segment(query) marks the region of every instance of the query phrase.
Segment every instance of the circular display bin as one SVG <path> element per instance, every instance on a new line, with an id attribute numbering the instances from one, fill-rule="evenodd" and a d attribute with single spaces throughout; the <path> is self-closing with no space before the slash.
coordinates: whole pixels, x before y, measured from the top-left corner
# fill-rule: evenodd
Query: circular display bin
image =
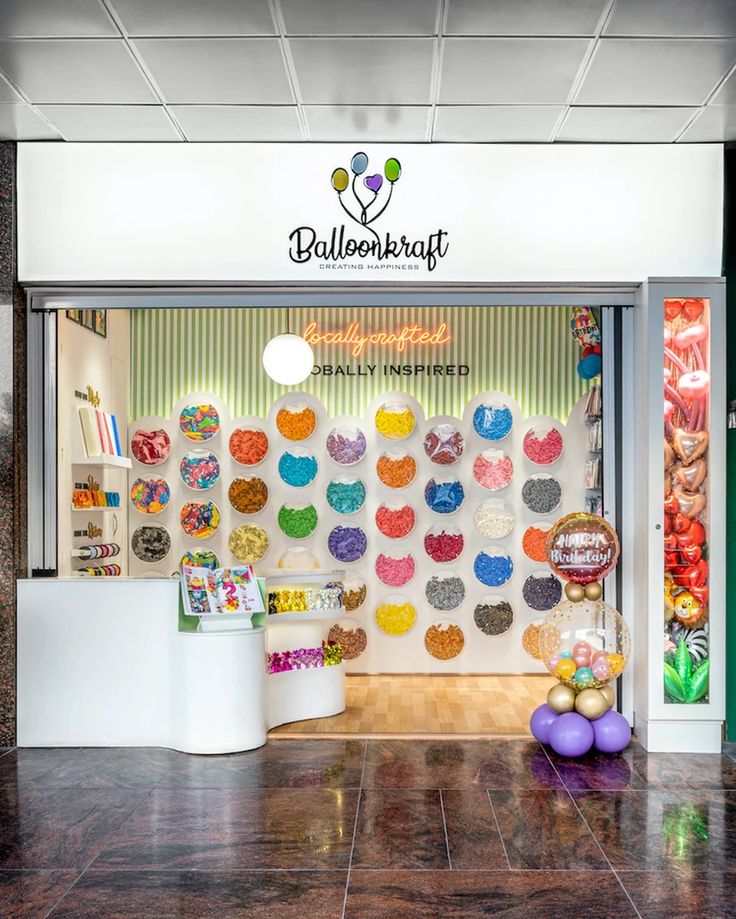
<path id="1" fill-rule="evenodd" d="M 461 555 L 464 548 L 465 539 L 459 527 L 451 523 L 436 524 L 428 530 L 424 538 L 424 547 L 427 554 L 434 562 L 442 563 L 455 561 Z"/>
<path id="2" fill-rule="evenodd" d="M 285 439 L 296 442 L 305 440 L 312 436 L 317 426 L 317 418 L 313 409 L 303 402 L 297 405 L 283 405 L 276 414 L 276 426 L 279 432 Z"/>
<path id="3" fill-rule="evenodd" d="M 144 514 L 155 515 L 165 510 L 169 503 L 171 495 L 169 486 L 166 480 L 162 478 L 147 478 L 138 477 L 130 488 L 130 499 L 135 509 Z"/>
<path id="4" fill-rule="evenodd" d="M 284 484 L 297 488 L 305 487 L 311 484 L 317 476 L 318 470 L 318 462 L 314 455 L 309 451 L 303 448 L 296 447 L 284 452 L 278 460 L 278 472 L 281 479 Z"/>
<path id="5" fill-rule="evenodd" d="M 388 538 L 395 540 L 405 538 L 413 532 L 416 521 L 416 515 L 414 509 L 408 504 L 393 504 L 389 502 L 383 502 L 377 509 L 375 515 L 376 526 L 380 533 Z"/>
<path id="6" fill-rule="evenodd" d="M 136 528 L 131 538 L 131 547 L 134 555 L 141 561 L 147 563 L 153 563 L 161 561 L 168 555 L 171 548 L 171 536 L 165 527 L 157 525 L 143 525 Z"/>
<path id="7" fill-rule="evenodd" d="M 428 431 L 424 439 L 423 444 L 426 455 L 432 462 L 441 466 L 447 466 L 452 465 L 460 459 L 464 451 L 465 443 L 463 435 L 456 426 L 448 423 L 443 423 L 434 426 Z"/>
<path id="8" fill-rule="evenodd" d="M 450 620 L 437 620 L 425 631 L 424 642 L 425 648 L 429 655 L 437 660 L 444 661 L 454 660 L 462 653 L 465 643 L 464 633 L 458 624 Z"/>
<path id="9" fill-rule="evenodd" d="M 218 506 L 214 502 L 210 501 L 201 503 L 197 502 L 188 502 L 182 507 L 180 515 L 180 524 L 184 533 L 193 538 L 203 539 L 213 536 L 219 528 L 221 517 Z"/>
<path id="10" fill-rule="evenodd" d="M 506 598 L 500 595 L 485 594 L 475 606 L 473 617 L 476 626 L 484 635 L 495 636 L 505 633 L 512 626 L 514 617 L 512 606 Z"/>
<path id="11" fill-rule="evenodd" d="M 171 440 L 167 430 L 159 429 L 149 431 L 139 428 L 133 435 L 131 439 L 131 452 L 136 461 L 147 466 L 159 466 L 168 459 L 171 449 Z"/>
<path id="12" fill-rule="evenodd" d="M 483 500 L 476 509 L 474 517 L 475 528 L 483 536 L 488 539 L 503 539 L 510 535 L 514 527 L 515 516 L 509 504 L 504 499 L 494 497 Z"/>
<path id="13" fill-rule="evenodd" d="M 562 489 L 560 483 L 554 476 L 542 473 L 529 476 L 522 487 L 522 499 L 526 507 L 534 513 L 542 515 L 551 514 L 559 508 L 562 498 Z"/>
<path id="14" fill-rule="evenodd" d="M 473 475 L 476 482 L 482 487 L 489 491 L 500 491 L 509 485 L 513 476 L 513 462 L 508 454 L 498 448 L 490 448 L 483 451 L 475 458 L 473 466 Z"/>
<path id="15" fill-rule="evenodd" d="M 439 612 L 450 612 L 462 605 L 466 595 L 466 588 L 463 579 L 456 571 L 434 573 L 425 584 L 425 596 L 428 603 Z"/>
<path id="16" fill-rule="evenodd" d="M 240 562 L 244 564 L 255 564 L 264 558 L 268 552 L 270 544 L 269 536 L 264 528 L 255 524 L 244 524 L 233 529 L 229 536 L 228 545 L 231 554 Z"/>
<path id="17" fill-rule="evenodd" d="M 496 442 L 504 440 L 511 432 L 513 428 L 513 416 L 509 406 L 499 402 L 491 402 L 478 405 L 474 411 L 472 421 L 475 432 L 483 439 Z"/>
<path id="18" fill-rule="evenodd" d="M 416 572 L 416 563 L 411 553 L 407 552 L 402 553 L 380 552 L 376 559 L 375 570 L 377 578 L 384 584 L 390 587 L 403 587 L 412 580 Z"/>
<path id="19" fill-rule="evenodd" d="M 195 403 L 187 406 L 181 410 L 179 417 L 179 427 L 184 436 L 193 441 L 200 442 L 209 440 L 217 434 L 220 428 L 220 417 L 216 408 L 211 403 Z"/>
<path id="20" fill-rule="evenodd" d="M 564 441 L 562 433 L 558 425 L 553 419 L 536 421 L 529 429 L 524 436 L 522 444 L 523 452 L 526 459 L 534 465 L 541 467 L 549 466 L 557 462 L 562 457 L 564 450 Z"/>
<path id="21" fill-rule="evenodd" d="M 362 430 L 355 425 L 338 425 L 332 429 L 328 435 L 326 442 L 327 453 L 334 462 L 341 466 L 353 466 L 361 461 L 366 452 L 367 446 L 366 437 Z"/>
<path id="22" fill-rule="evenodd" d="M 345 661 L 354 660 L 360 657 L 367 647 L 367 632 L 357 620 L 347 618 L 334 623 L 329 630 L 327 637 L 327 642 L 336 642 L 342 647 L 342 656 Z"/>
<path id="23" fill-rule="evenodd" d="M 179 470 L 182 481 L 190 489 L 196 491 L 208 490 L 216 484 L 220 476 L 220 463 L 218 457 L 213 452 L 206 450 L 191 450 L 184 455 L 179 464 Z"/>
<path id="24" fill-rule="evenodd" d="M 508 550 L 494 546 L 488 546 L 477 553 L 474 562 L 474 573 L 478 581 L 482 584 L 489 587 L 499 587 L 505 585 L 511 579 L 514 569 L 513 560 Z"/>
<path id="25" fill-rule="evenodd" d="M 417 622 L 417 612 L 415 606 L 403 595 L 393 594 L 385 597 L 375 609 L 375 619 L 377 627 L 384 633 L 393 637 L 401 637 L 411 632 Z"/>
<path id="26" fill-rule="evenodd" d="M 403 440 L 411 436 L 416 425 L 416 418 L 412 409 L 408 404 L 396 401 L 384 403 L 377 409 L 374 420 L 377 433 L 388 440 Z"/>
<path id="27" fill-rule="evenodd" d="M 366 488 L 364 483 L 360 478 L 341 476 L 331 480 L 326 489 L 326 498 L 329 505 L 335 512 L 345 516 L 349 516 L 357 513 L 363 508 L 366 498 Z"/>
<path id="28" fill-rule="evenodd" d="M 295 539 L 305 539 L 312 535 L 318 524 L 318 512 L 312 503 L 304 503 L 299 505 L 283 504 L 279 510 L 277 519 L 280 530 L 288 537 Z"/>
<path id="29" fill-rule="evenodd" d="M 231 483 L 228 490 L 228 497 L 231 507 L 240 514 L 251 515 L 261 512 L 267 505 L 269 497 L 269 490 L 267 484 L 260 476 L 254 475 L 236 477 Z"/>
<path id="30" fill-rule="evenodd" d="M 417 463 L 412 455 L 404 451 L 385 451 L 378 459 L 376 465 L 377 476 L 382 483 L 388 487 L 395 489 L 400 489 L 410 486 L 415 479 L 417 472 Z"/>
<path id="31" fill-rule="evenodd" d="M 248 467 L 254 467 L 260 465 L 268 455 L 269 449 L 269 440 L 264 430 L 257 427 L 242 426 L 235 429 L 231 434 L 229 440 L 229 452 L 234 461 L 240 465 Z"/>
<path id="32" fill-rule="evenodd" d="M 424 497 L 428 507 L 436 513 L 446 515 L 455 513 L 461 506 L 465 497 L 465 492 L 461 482 L 456 477 L 450 476 L 432 477 L 426 484 L 424 490 Z"/>

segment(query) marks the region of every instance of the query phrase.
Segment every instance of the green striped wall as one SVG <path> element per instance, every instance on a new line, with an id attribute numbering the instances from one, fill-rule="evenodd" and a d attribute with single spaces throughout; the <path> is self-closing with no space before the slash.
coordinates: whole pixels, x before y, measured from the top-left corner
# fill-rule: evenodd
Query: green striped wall
<path id="1" fill-rule="evenodd" d="M 223 398 L 233 415 L 266 415 L 274 399 L 289 390 L 268 380 L 259 363 L 263 347 L 272 336 L 287 331 L 300 332 L 314 319 L 322 330 L 345 328 L 355 320 L 367 331 L 391 330 L 416 323 L 432 329 L 445 320 L 453 339 L 444 346 L 410 346 L 400 356 L 392 349 L 370 348 L 358 359 L 351 357 L 349 346 L 318 346 L 315 350 L 316 364 L 378 364 L 375 377 L 357 378 L 313 376 L 298 388 L 315 394 L 325 405 L 330 416 L 363 414 L 369 402 L 384 390 L 402 390 L 419 400 L 428 416 L 443 414 L 460 416 L 467 401 L 482 390 L 502 390 L 519 402 L 525 415 L 546 414 L 565 420 L 575 402 L 590 386 L 579 378 L 575 369 L 581 354 L 569 331 L 569 309 L 564 307 L 392 307 L 388 308 L 198 309 L 145 309 L 132 311 L 131 344 L 131 418 L 147 415 L 169 416 L 175 403 L 188 392 L 207 391 Z M 469 377 L 383 377 L 383 363 L 410 364 L 469 364 Z"/>

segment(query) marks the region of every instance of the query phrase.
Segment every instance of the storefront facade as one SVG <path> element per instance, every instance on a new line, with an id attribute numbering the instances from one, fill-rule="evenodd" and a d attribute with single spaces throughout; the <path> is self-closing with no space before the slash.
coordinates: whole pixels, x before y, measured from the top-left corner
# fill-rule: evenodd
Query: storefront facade
<path id="1" fill-rule="evenodd" d="M 572 306 L 597 308 L 603 333 L 603 492 L 599 511 L 618 527 L 623 547 L 619 575 L 606 583 L 606 598 L 621 610 L 633 634 L 632 663 L 622 679 L 621 706 L 648 750 L 719 750 L 725 702 L 725 528 L 721 502 L 708 483 L 723 481 L 726 443 L 722 426 L 709 421 L 725 417 L 725 298 L 720 277 L 723 192 L 721 147 L 389 147 L 194 145 L 23 145 L 19 147 L 18 274 L 28 305 L 30 498 L 27 573 L 72 576 L 75 522 L 68 498 L 79 477 L 73 393 L 105 390 L 102 405 L 130 430 L 174 423 L 188 403 L 208 398 L 224 425 L 270 423 L 295 393 L 269 384 L 260 370 L 260 352 L 273 335 L 292 331 L 312 341 L 317 361 L 309 382 L 298 388 L 326 432 L 339 424 L 370 427 L 382 404 L 401 398 L 419 424 L 456 424 L 469 444 L 477 407 L 503 398 L 518 427 L 539 416 L 558 420 L 569 455 L 586 456 L 585 395 L 569 337 L 556 339 Z M 132 551 L 120 579 L 94 586 L 87 580 L 30 579 L 21 585 L 19 711 L 20 743 L 166 743 L 195 752 L 211 752 L 185 715 L 179 735 L 172 727 L 167 693 L 190 695 L 205 653 L 199 636 L 172 639 L 178 595 L 167 568 L 153 568 Z M 74 617 L 94 589 L 96 600 L 135 618 L 122 657 L 141 654 L 151 681 L 127 707 L 132 716 L 153 697 L 163 700 L 147 734 L 100 734 L 104 713 L 96 713 L 83 737 L 54 733 L 23 712 L 44 708 L 54 684 L 39 679 L 44 660 L 38 637 L 50 635 L 38 612 L 60 597 L 59 638 L 99 663 L 112 636 Z M 709 556 L 691 576 L 708 614 L 709 689 L 693 702 L 665 689 L 662 643 L 671 618 L 662 598 L 667 575 L 665 545 L 681 503 L 706 522 Z M 663 371 L 673 372 L 661 341 L 701 325 L 708 341 L 696 334 L 711 390 L 669 409 L 682 453 L 662 464 Z M 360 670 L 448 672 L 446 668 L 377 633 Z M 534 606 L 495 647 L 485 670 L 517 674 L 525 669 L 519 638 Z M 592 495 L 581 473 L 562 464 L 556 480 L 564 495 L 561 511 L 581 510 Z M 78 337 L 66 310 L 107 310 L 109 337 Z M 684 477 L 677 511 L 662 502 L 662 484 L 676 464 Z M 136 534 L 135 510 L 120 514 L 120 528 L 108 536 L 128 548 Z M 489 652 L 466 647 L 459 671 L 479 672 Z M 60 706 L 67 711 L 88 683 L 59 687 Z M 104 481 L 127 497 L 126 466 Z M 468 579 L 481 541 L 454 567 Z M 87 363 L 93 343 L 103 356 L 102 378 Z M 528 598 L 517 576 L 511 603 L 518 610 Z M 153 625 L 148 606 L 167 606 L 166 621 Z M 120 692 L 123 672 L 109 674 L 109 698 Z M 225 672 L 219 652 L 208 652 L 212 674 Z M 477 606 L 498 607 L 498 598 L 477 591 Z M 244 692 L 247 687 L 223 678 L 221 693 Z M 690 300 L 702 307 L 686 322 L 681 312 Z M 417 573 L 422 583 L 433 575 L 427 562 Z M 176 542 L 167 564 L 188 547 Z M 55 350 L 63 340 L 75 359 Z M 172 677 L 156 662 L 170 661 Z M 37 625 L 24 634 L 24 617 Z M 701 496 L 692 508 L 693 486 Z"/>

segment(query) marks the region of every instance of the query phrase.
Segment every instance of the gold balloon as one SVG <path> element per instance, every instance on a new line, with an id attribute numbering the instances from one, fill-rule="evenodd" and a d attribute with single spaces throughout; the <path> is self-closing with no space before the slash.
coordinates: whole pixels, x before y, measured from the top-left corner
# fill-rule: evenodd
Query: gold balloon
<path id="1" fill-rule="evenodd" d="M 616 694 L 613 685 L 609 683 L 598 690 L 606 699 L 609 708 L 613 707 L 615 703 L 616 699 Z"/>
<path id="2" fill-rule="evenodd" d="M 592 601 L 596 601 L 601 598 L 603 590 L 602 586 L 600 582 L 594 581 L 585 585 L 584 590 L 584 594 L 586 598 Z"/>
<path id="3" fill-rule="evenodd" d="M 596 720 L 606 713 L 610 707 L 606 698 L 600 690 L 591 688 L 584 690 L 577 695 L 575 699 L 575 708 L 577 712 L 589 720 Z"/>
<path id="4" fill-rule="evenodd" d="M 567 599 L 575 603 L 580 602 L 586 597 L 586 591 L 583 585 L 577 583 L 569 582 L 566 583 L 564 588 Z"/>
<path id="5" fill-rule="evenodd" d="M 547 705 L 554 711 L 559 714 L 571 712 L 575 709 L 575 699 L 576 695 L 574 690 L 562 683 L 558 683 L 549 690 L 547 697 Z"/>

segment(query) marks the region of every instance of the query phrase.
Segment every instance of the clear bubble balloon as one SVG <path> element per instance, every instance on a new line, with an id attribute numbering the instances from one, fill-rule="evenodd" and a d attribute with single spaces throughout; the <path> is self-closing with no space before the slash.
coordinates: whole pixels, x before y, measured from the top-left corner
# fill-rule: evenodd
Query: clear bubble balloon
<path id="1" fill-rule="evenodd" d="M 578 692 L 590 688 L 601 689 L 620 675 L 627 664 L 631 651 L 631 639 L 627 623 L 615 608 L 601 600 L 576 602 L 563 600 L 548 614 L 539 630 L 538 644 L 541 658 L 550 673 L 563 683 Z"/>
<path id="2" fill-rule="evenodd" d="M 334 170 L 331 177 L 331 182 L 332 186 L 338 193 L 343 191 L 348 187 L 349 179 L 347 171 L 344 168 L 340 167 Z"/>

